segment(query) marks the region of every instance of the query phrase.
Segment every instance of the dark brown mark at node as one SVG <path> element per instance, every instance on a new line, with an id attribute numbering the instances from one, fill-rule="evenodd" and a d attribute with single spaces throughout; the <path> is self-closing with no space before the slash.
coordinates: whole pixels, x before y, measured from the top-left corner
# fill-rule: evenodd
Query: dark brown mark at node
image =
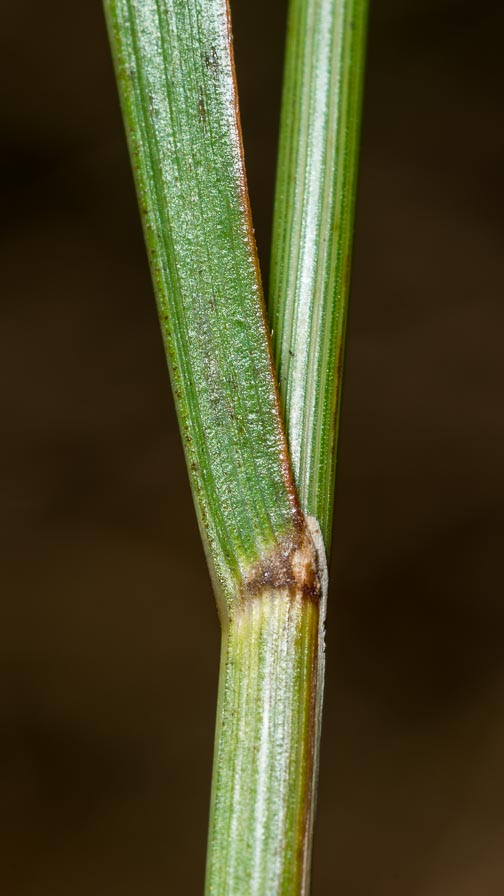
<path id="1" fill-rule="evenodd" d="M 288 590 L 292 596 L 300 595 L 308 601 L 318 603 L 321 596 L 321 584 L 317 552 L 305 523 L 301 529 L 281 539 L 269 555 L 256 562 L 243 582 L 241 589 L 242 599 L 245 601 L 261 595 L 268 590 Z"/>

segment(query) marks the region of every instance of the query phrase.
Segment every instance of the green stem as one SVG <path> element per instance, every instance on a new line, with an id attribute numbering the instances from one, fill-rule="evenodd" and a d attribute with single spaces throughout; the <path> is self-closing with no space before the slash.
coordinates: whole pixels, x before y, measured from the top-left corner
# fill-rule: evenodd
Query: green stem
<path id="1" fill-rule="evenodd" d="M 367 11 L 367 0 L 290 0 L 275 205 L 269 309 L 281 399 L 295 481 L 303 511 L 318 518 L 328 551 L 330 542 L 347 303 L 350 278 Z"/>
<path id="2" fill-rule="evenodd" d="M 223 632 L 220 685 L 207 871 L 206 896 L 289 896 L 308 893 L 317 768 L 319 729 L 324 667 L 323 623 L 325 611 L 325 572 L 323 598 L 310 599 L 295 589 L 269 589 L 246 600 Z M 323 551 L 322 541 L 315 526 L 313 533 Z"/>

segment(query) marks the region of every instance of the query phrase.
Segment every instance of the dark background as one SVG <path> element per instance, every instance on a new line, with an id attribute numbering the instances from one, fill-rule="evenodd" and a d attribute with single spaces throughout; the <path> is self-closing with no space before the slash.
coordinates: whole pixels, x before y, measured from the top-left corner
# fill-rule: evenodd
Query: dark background
<path id="1" fill-rule="evenodd" d="M 151 896 L 202 893 L 219 647 L 218 625 L 190 498 L 145 258 L 100 3 L 26 0 L 3 5 L 0 39 L 1 131 L 1 398 L 2 588 L 0 636 L 0 891 L 3 896 Z M 328 629 L 328 667 L 313 889 L 316 896 L 502 896 L 504 889 L 504 609 L 502 589 L 504 489 L 502 241 L 503 175 L 502 91 L 504 18 L 499 2 L 375 0 L 371 21 L 358 212 Z M 267 269 L 285 9 L 284 2 L 234 0 L 236 51 L 250 185 L 263 269 Z"/>

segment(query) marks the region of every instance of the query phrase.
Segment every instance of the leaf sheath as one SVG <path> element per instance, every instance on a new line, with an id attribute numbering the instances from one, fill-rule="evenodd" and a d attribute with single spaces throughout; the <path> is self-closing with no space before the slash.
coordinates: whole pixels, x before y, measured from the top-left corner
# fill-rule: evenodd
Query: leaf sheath
<path id="1" fill-rule="evenodd" d="M 308 892 L 318 749 L 318 699 L 323 677 L 323 645 L 319 639 L 321 609 L 319 605 L 285 591 L 266 591 L 260 599 L 251 601 L 231 623 L 222 643 L 221 699 L 214 765 L 212 809 L 207 864 L 207 896 L 294 896 Z"/>

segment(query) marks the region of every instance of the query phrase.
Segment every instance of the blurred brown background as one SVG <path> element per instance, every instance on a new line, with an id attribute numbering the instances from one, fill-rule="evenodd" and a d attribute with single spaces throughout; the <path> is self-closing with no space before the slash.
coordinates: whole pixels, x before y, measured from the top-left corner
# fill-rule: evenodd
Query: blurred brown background
<path id="1" fill-rule="evenodd" d="M 181 454 L 127 158 L 100 2 L 3 3 L 0 46 L 2 198 L 1 451 L 3 549 L 0 642 L 0 892 L 5 896 L 153 896 L 202 893 L 218 660 L 219 632 Z M 371 24 L 360 186 L 328 631 L 328 666 L 319 806 L 314 863 L 314 896 L 499 896 L 504 892 L 504 608 L 502 591 L 504 478 L 502 245 L 503 217 L 502 38 L 504 18 L 499 2 L 375 0 Z M 233 2 L 239 80 L 252 201 L 264 271 L 269 243 L 285 2 Z"/>

